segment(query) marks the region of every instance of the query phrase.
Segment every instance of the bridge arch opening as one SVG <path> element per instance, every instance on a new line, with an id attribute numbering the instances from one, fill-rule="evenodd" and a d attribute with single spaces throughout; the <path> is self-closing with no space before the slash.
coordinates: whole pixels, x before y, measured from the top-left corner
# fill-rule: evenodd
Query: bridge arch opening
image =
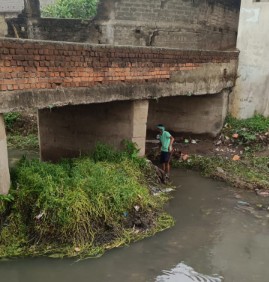
<path id="1" fill-rule="evenodd" d="M 57 107 L 50 109 L 38 110 L 40 147 L 40 153 L 42 161 L 57 161 L 63 158 L 76 157 L 85 154 L 89 154 L 95 147 L 98 142 L 112 145 L 115 149 L 120 149 L 122 145 L 122 141 L 126 139 L 137 143 L 140 149 L 141 156 L 145 154 L 146 130 L 146 125 L 148 113 L 148 100 L 143 100 L 139 101 L 123 101 L 71 106 Z"/>
<path id="2" fill-rule="evenodd" d="M 216 136 L 222 128 L 228 111 L 228 99 L 230 90 L 224 90 L 221 93 L 213 95 L 189 96 L 164 97 L 157 100 L 150 100 L 149 105 L 149 110 L 147 126 L 147 133 L 148 137 L 155 137 L 156 133 L 156 124 L 162 123 L 176 136 L 186 133 L 188 134 Z"/>

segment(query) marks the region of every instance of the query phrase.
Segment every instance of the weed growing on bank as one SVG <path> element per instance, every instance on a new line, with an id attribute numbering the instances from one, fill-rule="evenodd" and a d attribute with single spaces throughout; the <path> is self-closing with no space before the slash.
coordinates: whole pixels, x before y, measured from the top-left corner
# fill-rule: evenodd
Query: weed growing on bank
<path id="1" fill-rule="evenodd" d="M 174 167 L 183 167 L 188 169 L 192 169 L 200 171 L 204 176 L 226 181 L 234 186 L 238 188 L 251 189 L 269 189 L 269 167 L 268 169 L 269 157 L 257 157 L 253 156 L 250 158 L 246 158 L 243 160 L 236 162 L 232 160 L 228 160 L 222 157 L 213 157 L 197 156 L 193 155 L 185 162 L 179 161 L 175 161 L 173 164 Z"/>
<path id="2" fill-rule="evenodd" d="M 6 127 L 7 135 L 7 139 L 8 147 L 14 149 L 33 150 L 37 150 L 39 146 L 38 136 L 37 131 L 37 119 L 36 115 L 32 114 L 23 114 L 15 112 L 12 112 L 4 114 L 4 119 Z"/>
<path id="3" fill-rule="evenodd" d="M 226 123 L 222 133 L 231 138 L 234 134 L 238 134 L 238 138 L 234 138 L 233 140 L 235 144 L 246 145 L 251 145 L 258 142 L 259 143 L 263 142 L 268 141 L 269 125 L 269 119 L 261 115 L 255 115 L 254 117 L 242 120 L 229 116 L 226 119 Z"/>
<path id="4" fill-rule="evenodd" d="M 125 150 L 121 152 L 116 151 L 104 145 L 98 145 L 91 157 L 82 157 L 77 159 L 65 160 L 57 164 L 43 163 L 36 160 L 30 161 L 23 158 L 12 172 L 12 183 L 11 196 L 12 206 L 1 227 L 0 240 L 0 257 L 48 255 L 53 257 L 74 256 L 88 257 L 100 255 L 107 249 L 123 245 L 142 238 L 152 235 L 158 231 L 163 230 L 173 225 L 173 219 L 162 210 L 167 197 L 161 196 L 153 196 L 147 186 L 147 166 L 151 165 L 143 159 L 138 158 L 135 146 L 130 143 L 126 143 Z"/>
<path id="5" fill-rule="evenodd" d="M 20 117 L 21 116 L 20 113 L 16 112 L 12 112 L 4 114 L 4 119 L 6 127 L 8 130 L 12 130 L 13 127 L 15 123 Z"/>
<path id="6" fill-rule="evenodd" d="M 226 181 L 238 188 L 255 189 L 269 189 L 269 157 L 265 156 L 259 156 L 258 152 L 267 155 L 269 140 L 269 119 L 260 115 L 257 115 L 251 118 L 243 120 L 239 120 L 232 117 L 228 116 L 226 120 L 225 125 L 218 139 L 222 141 L 220 144 L 225 146 L 230 149 L 240 147 L 240 155 L 234 161 L 232 157 L 222 156 L 207 156 L 193 155 L 185 161 L 181 160 L 173 160 L 173 167 L 182 167 L 201 171 L 203 175 L 214 178 Z"/>
<path id="7" fill-rule="evenodd" d="M 9 149 L 10 148 L 12 148 L 24 150 L 36 150 L 39 148 L 39 144 L 38 137 L 36 134 L 30 134 L 25 136 L 18 134 L 9 134 L 7 137 L 7 141 Z"/>

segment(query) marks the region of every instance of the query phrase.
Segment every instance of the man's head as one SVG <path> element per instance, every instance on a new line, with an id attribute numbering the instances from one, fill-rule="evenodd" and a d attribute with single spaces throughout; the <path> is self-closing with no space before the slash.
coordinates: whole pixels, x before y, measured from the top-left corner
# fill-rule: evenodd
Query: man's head
<path id="1" fill-rule="evenodd" d="M 164 130 L 165 132 L 165 128 L 163 124 L 159 124 L 158 123 L 157 128 L 161 134 L 162 133 L 163 133 Z"/>

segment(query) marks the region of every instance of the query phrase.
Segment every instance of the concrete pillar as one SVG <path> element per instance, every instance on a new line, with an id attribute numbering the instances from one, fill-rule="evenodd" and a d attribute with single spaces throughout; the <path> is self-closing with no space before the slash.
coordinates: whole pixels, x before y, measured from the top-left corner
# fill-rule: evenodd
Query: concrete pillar
<path id="1" fill-rule="evenodd" d="M 5 126 L 4 121 L 3 114 L 0 114 L 0 194 L 7 194 L 9 190 L 10 186 L 10 178 L 8 161 L 8 157 L 7 144 Z"/>
<path id="2" fill-rule="evenodd" d="M 122 102 L 115 102 L 74 106 L 69 106 L 57 108 L 38 110 L 40 150 L 41 159 L 45 161 L 57 161 L 63 158 L 76 157 L 82 154 L 87 154 L 95 148 L 97 142 L 109 144 L 118 149 L 122 147 L 122 141 L 126 139 L 137 143 L 140 149 L 141 156 L 145 153 L 146 131 L 146 127 L 148 110 L 148 101 L 126 101 Z"/>
<path id="3" fill-rule="evenodd" d="M 137 143 L 138 147 L 140 150 L 139 155 L 144 157 L 145 153 L 146 136 L 147 126 L 148 112 L 149 104 L 148 100 L 139 100 L 133 102 L 133 113 L 132 134 L 132 142 Z"/>
<path id="4" fill-rule="evenodd" d="M 27 17 L 28 18 L 39 18 L 41 16 L 40 5 L 40 1 L 38 0 L 24 0 L 24 10 Z"/>

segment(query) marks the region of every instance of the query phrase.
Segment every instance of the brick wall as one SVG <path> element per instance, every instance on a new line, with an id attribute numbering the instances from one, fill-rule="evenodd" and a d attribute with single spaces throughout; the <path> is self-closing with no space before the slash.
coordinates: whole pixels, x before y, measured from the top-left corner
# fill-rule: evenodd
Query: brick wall
<path id="1" fill-rule="evenodd" d="M 197 69 L 208 63 L 214 63 L 218 64 L 236 60 L 238 56 L 238 52 L 202 51 L 187 51 L 172 49 L 167 49 L 139 47 L 120 47 L 79 44 L 57 43 L 53 42 L 24 40 L 2 39 L 0 42 L 0 90 L 5 91 L 35 89 L 50 89 L 62 87 L 64 88 L 75 87 L 90 87 L 97 84 L 134 83 L 145 82 L 153 82 L 169 81 L 173 74 L 179 71 L 191 71 Z"/>
<path id="2" fill-rule="evenodd" d="M 9 21 L 9 35 L 14 37 L 14 25 L 20 34 L 22 25 L 23 27 L 21 38 L 25 37 L 24 29 L 29 28 L 26 37 L 34 39 L 85 42 L 101 44 L 168 47 L 186 49 L 203 49 L 220 50 L 234 48 L 236 44 L 240 4 L 240 0 L 160 0 L 101 0 L 98 11 L 97 17 L 91 21 L 67 20 L 45 19 L 36 18 L 29 24 L 20 20 L 15 20 Z"/>

